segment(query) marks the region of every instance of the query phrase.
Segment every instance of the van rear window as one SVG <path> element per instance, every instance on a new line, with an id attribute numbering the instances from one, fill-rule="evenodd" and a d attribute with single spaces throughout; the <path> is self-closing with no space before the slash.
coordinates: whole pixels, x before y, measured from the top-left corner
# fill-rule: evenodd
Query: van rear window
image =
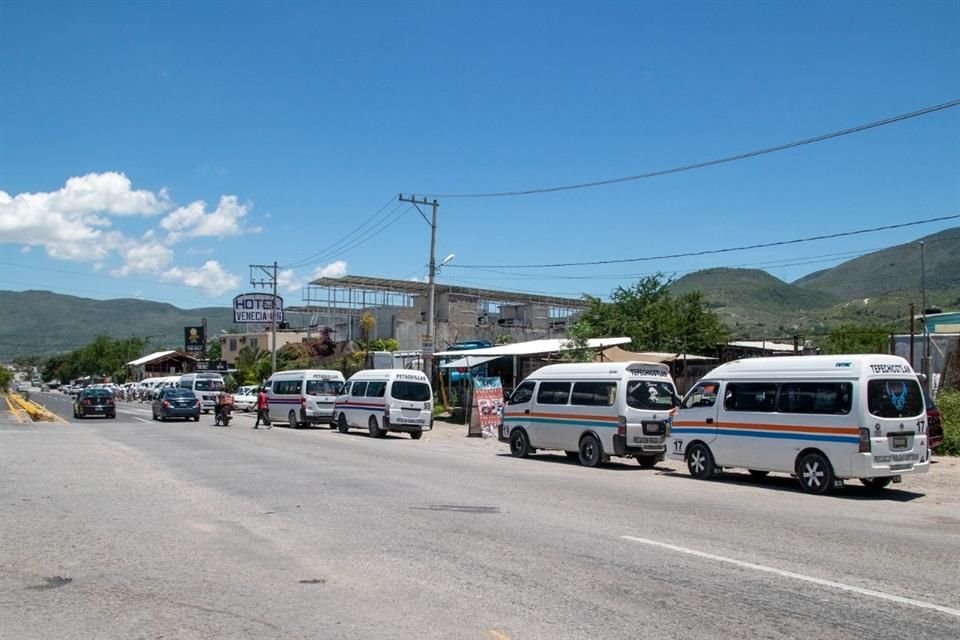
<path id="1" fill-rule="evenodd" d="M 674 388 L 668 383 L 659 381 L 639 380 L 631 380 L 627 386 L 627 405 L 632 408 L 646 410 L 668 410 L 674 408 Z"/>
<path id="2" fill-rule="evenodd" d="M 217 391 L 223 388 L 223 381 L 217 380 L 197 379 L 195 383 L 195 389 L 201 391 Z"/>
<path id="3" fill-rule="evenodd" d="M 339 381 L 333 380 L 308 380 L 306 384 L 306 395 L 336 395 L 340 392 L 342 385 Z"/>
<path id="4" fill-rule="evenodd" d="M 924 407 L 922 392 L 916 379 L 891 379 L 889 380 L 869 380 L 868 385 L 868 407 L 870 414 L 883 418 L 893 418 L 914 417 L 923 413 Z"/>
<path id="5" fill-rule="evenodd" d="M 425 402 L 431 400 L 431 390 L 428 384 L 420 382 L 415 382 L 399 380 L 395 380 L 391 387 L 391 397 L 395 399 L 409 401 Z"/>

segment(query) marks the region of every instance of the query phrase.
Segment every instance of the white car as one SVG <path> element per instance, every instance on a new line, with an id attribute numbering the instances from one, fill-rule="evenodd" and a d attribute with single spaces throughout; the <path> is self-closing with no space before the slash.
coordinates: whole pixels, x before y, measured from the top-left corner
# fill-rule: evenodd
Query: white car
<path id="1" fill-rule="evenodd" d="M 257 399 L 257 386 L 245 386 L 239 388 L 233 396 L 235 410 L 251 411 L 256 407 Z"/>

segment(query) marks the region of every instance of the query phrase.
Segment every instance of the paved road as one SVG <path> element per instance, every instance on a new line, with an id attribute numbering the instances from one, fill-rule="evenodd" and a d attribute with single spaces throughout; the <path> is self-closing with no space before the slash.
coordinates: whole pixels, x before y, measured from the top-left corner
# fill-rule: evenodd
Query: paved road
<path id="1" fill-rule="evenodd" d="M 833 497 L 800 494 L 791 480 L 698 482 L 662 466 L 648 471 L 629 463 L 591 471 L 550 454 L 519 461 L 506 455 L 506 446 L 438 431 L 416 442 L 402 436 L 377 440 L 325 430 L 252 430 L 247 416 L 217 429 L 208 415 L 198 423 L 154 423 L 147 405 L 121 406 L 119 419 L 21 425 L 0 417 L 0 638 L 435 638 L 439 639 L 696 638 L 960 638 L 960 503 L 956 492 L 928 491 L 910 479 L 881 498 L 852 487 Z M 41 396 L 49 408 L 69 417 L 68 401 L 56 393 Z"/>

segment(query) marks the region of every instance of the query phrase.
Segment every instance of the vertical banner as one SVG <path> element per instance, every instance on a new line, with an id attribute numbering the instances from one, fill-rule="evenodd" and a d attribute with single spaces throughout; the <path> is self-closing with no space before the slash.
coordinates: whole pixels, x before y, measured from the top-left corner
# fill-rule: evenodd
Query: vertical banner
<path id="1" fill-rule="evenodd" d="M 473 396 L 471 412 L 469 435 L 481 435 L 485 437 L 497 437 L 502 420 L 504 401 L 502 384 L 500 377 L 473 377 Z"/>

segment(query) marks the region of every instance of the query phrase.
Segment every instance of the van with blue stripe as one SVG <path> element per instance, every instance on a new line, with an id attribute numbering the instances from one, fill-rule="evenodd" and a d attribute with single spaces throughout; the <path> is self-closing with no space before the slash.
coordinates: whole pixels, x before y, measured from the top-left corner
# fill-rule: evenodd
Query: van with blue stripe
<path id="1" fill-rule="evenodd" d="M 806 492 L 820 494 L 842 485 L 846 479 L 858 478 L 866 486 L 880 490 L 892 482 L 900 482 L 902 474 L 926 472 L 930 464 L 924 397 L 915 372 L 903 357 L 884 355 L 835 355 L 758 358 L 733 361 L 715 368 L 687 393 L 673 422 L 667 450 L 671 458 L 685 461 L 691 475 L 705 480 L 728 468 L 743 468 L 759 479 L 771 472 L 793 474 Z"/>
<path id="2" fill-rule="evenodd" d="M 509 443 L 511 452 L 516 457 L 525 457 L 539 449 L 564 451 L 570 457 L 589 467 L 599 466 L 614 456 L 635 458 L 642 467 L 650 468 L 665 456 L 665 441 L 677 399 L 675 386 L 667 366 L 659 363 L 627 362 L 623 363 L 577 363 L 548 365 L 532 373 L 513 391 L 505 406 L 499 441 Z"/>

